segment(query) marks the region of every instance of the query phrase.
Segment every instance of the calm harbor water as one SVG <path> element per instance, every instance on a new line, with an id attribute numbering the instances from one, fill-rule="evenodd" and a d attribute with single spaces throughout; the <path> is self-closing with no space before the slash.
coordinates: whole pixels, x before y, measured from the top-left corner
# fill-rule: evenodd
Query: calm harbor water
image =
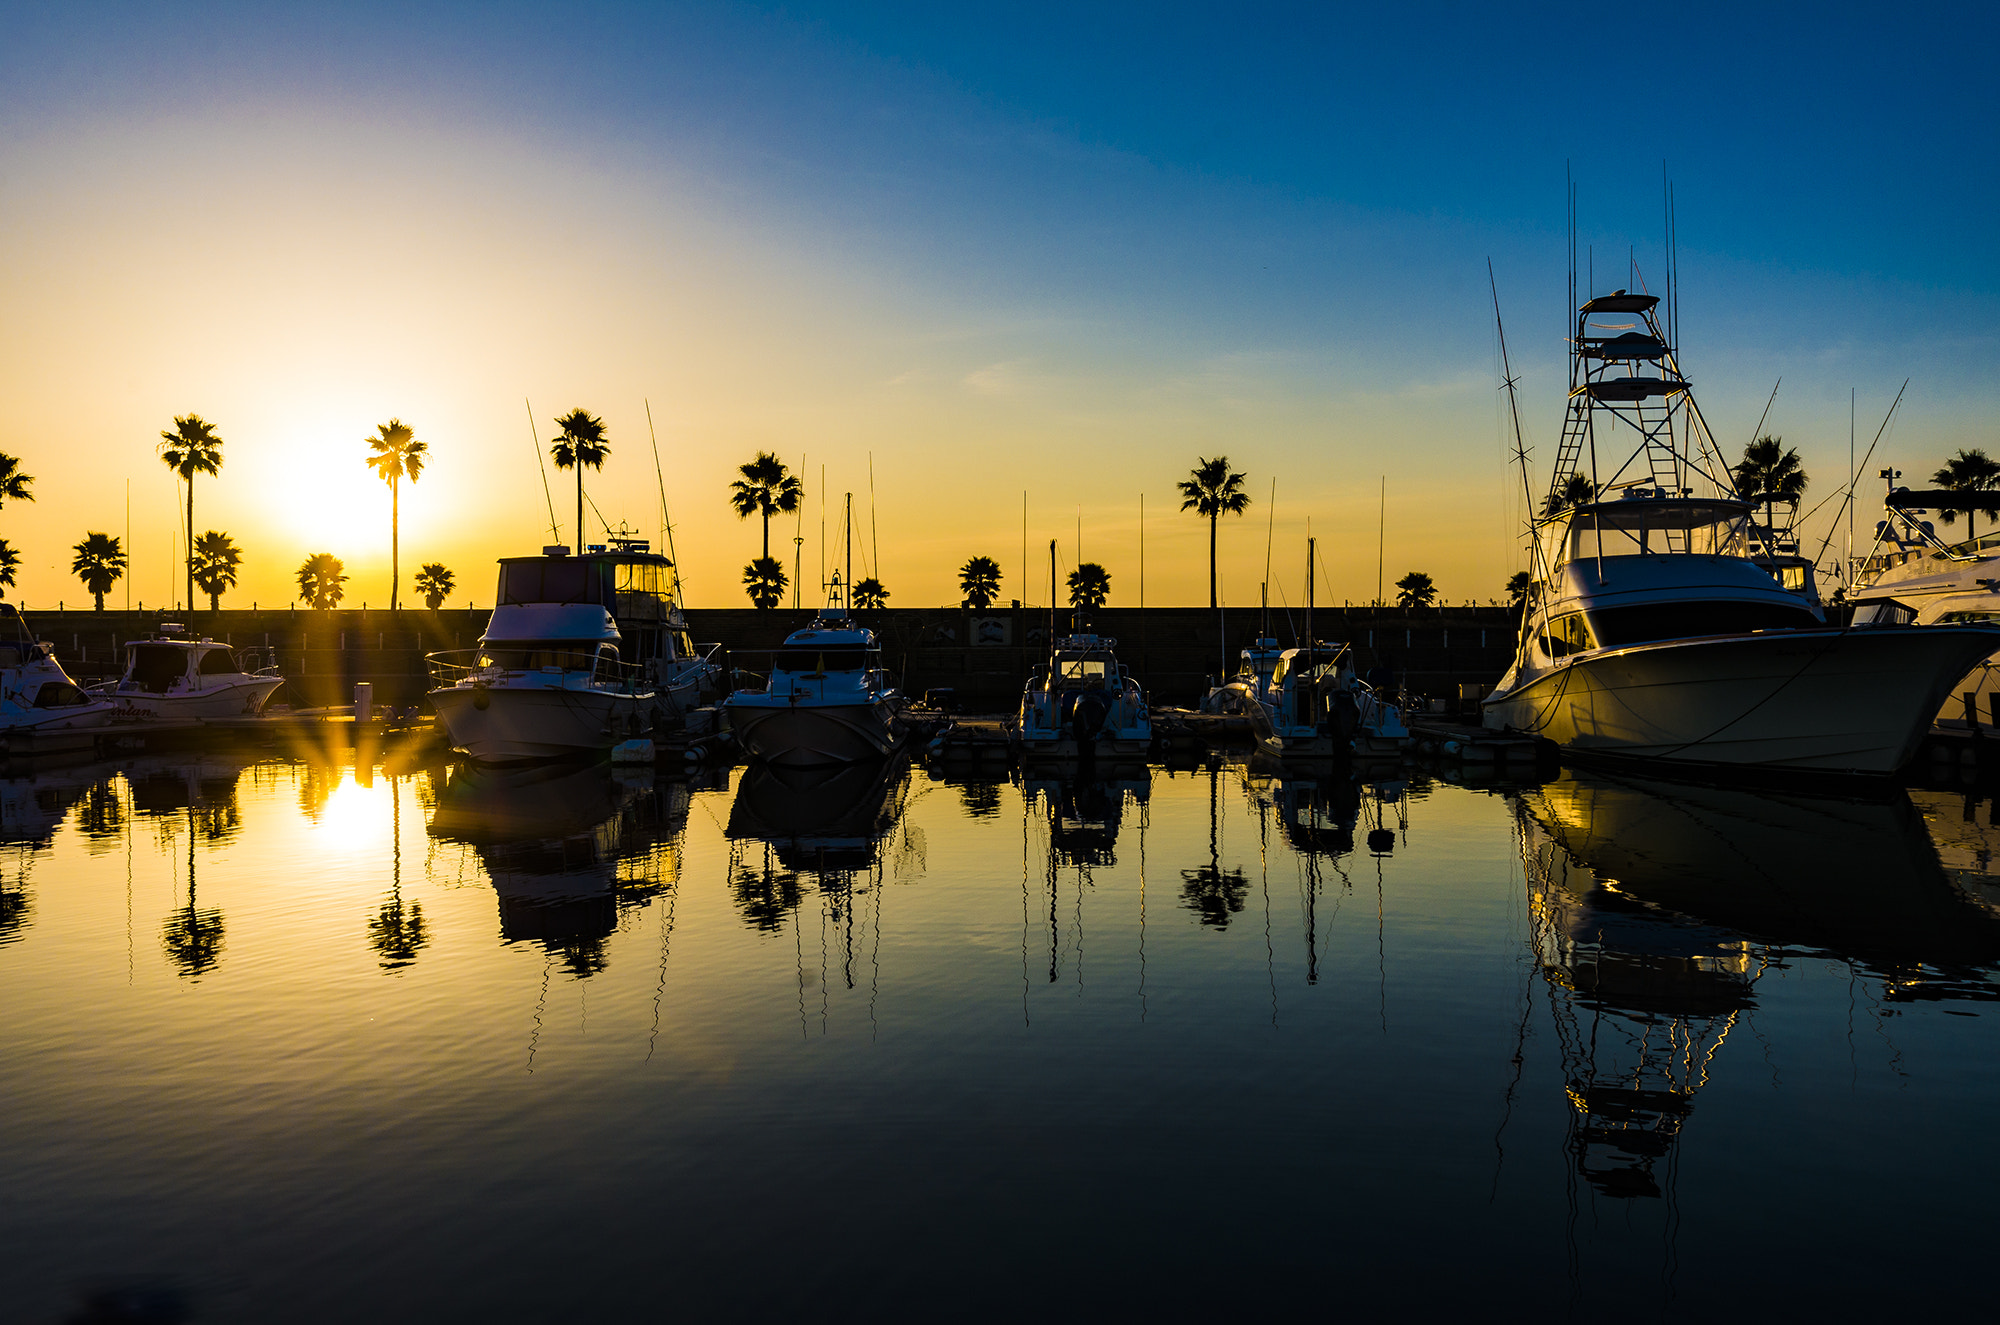
<path id="1" fill-rule="evenodd" d="M 1666 1317 L 1731 1303 L 1787 1315 L 1986 1302 L 2000 1061 L 2000 893 L 1991 802 L 1933 791 L 1860 802 L 1568 774 L 1534 787 L 1281 775 L 1236 763 L 1108 770 L 1102 780 L 945 780 L 904 764 L 809 780 L 738 769 L 695 784 L 600 769 L 511 773 L 327 761 L 132 758 L 0 783 L 0 996 L 10 1016 L 0 1160 L 8 1319 L 547 1320 L 639 1315 L 1071 1315 L 1266 1309 Z"/>

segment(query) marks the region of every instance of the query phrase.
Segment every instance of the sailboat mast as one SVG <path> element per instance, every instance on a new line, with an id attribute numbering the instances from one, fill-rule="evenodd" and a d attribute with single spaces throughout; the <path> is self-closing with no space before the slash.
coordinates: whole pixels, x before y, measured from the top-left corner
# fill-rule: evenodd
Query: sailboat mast
<path id="1" fill-rule="evenodd" d="M 849 491 L 845 496 L 845 507 L 843 520 L 844 532 L 844 594 L 842 606 L 847 607 L 851 606 L 852 588 L 852 544 L 853 540 L 852 513 L 853 494 Z"/>
<path id="2" fill-rule="evenodd" d="M 1052 686 L 1054 675 L 1054 662 L 1056 650 L 1056 590 L 1057 582 L 1056 557 L 1057 541 L 1051 538 L 1049 548 L 1050 579 L 1051 589 L 1049 608 L 1048 640 L 1051 663 L 1050 677 Z"/>
<path id="3" fill-rule="evenodd" d="M 1315 604 L 1316 576 L 1315 539 L 1309 535 L 1307 541 L 1307 585 L 1308 589 L 1306 609 L 1306 644 L 1309 649 L 1316 647 L 1316 639 L 1313 632 L 1313 616 Z"/>

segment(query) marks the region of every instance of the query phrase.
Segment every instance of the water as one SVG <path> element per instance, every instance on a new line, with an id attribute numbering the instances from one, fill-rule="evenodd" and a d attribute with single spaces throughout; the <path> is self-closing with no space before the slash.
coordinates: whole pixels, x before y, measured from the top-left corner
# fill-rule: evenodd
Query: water
<path id="1" fill-rule="evenodd" d="M 666 1315 L 999 1316 L 1283 1309 L 1664 1318 L 1731 1300 L 1787 1315 L 1984 1303 L 1996 1089 L 2000 907 L 1990 803 L 1934 792 L 1856 803 L 1578 776 L 1523 789 L 1265 775 L 1238 765 L 1140 770 L 1098 783 L 945 781 L 901 766 L 813 785 L 740 770 L 700 785 L 600 770 L 507 776 L 332 760 L 128 760 L 0 784 L 0 992 L 10 1023 L 0 1148 L 0 1294 L 11 1320 L 544 1320 Z"/>

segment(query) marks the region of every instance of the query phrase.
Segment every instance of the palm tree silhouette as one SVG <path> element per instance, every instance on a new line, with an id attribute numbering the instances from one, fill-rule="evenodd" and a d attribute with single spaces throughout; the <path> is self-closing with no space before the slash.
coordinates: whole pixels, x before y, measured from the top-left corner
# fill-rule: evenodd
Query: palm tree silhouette
<path id="1" fill-rule="evenodd" d="M 1544 518 L 1552 518 L 1562 511 L 1590 501 L 1597 495 L 1595 485 L 1588 476 L 1581 473 L 1572 472 L 1560 488 L 1552 490 L 1546 497 L 1542 514 Z"/>
<path id="2" fill-rule="evenodd" d="M 578 408 L 555 420 L 561 430 L 560 436 L 552 440 L 550 455 L 559 470 L 574 469 L 576 473 L 577 495 L 576 551 L 581 555 L 585 544 L 583 515 L 584 509 L 583 471 L 585 467 L 600 470 L 610 450 L 606 440 L 607 430 L 602 420 Z"/>
<path id="3" fill-rule="evenodd" d="M 427 444 L 415 438 L 412 428 L 393 417 L 388 423 L 378 425 L 377 434 L 364 439 L 377 453 L 366 458 L 366 463 L 390 486 L 392 495 L 392 578 L 390 607 L 393 612 L 398 607 L 399 572 L 399 482 L 406 475 L 413 483 L 418 481 L 426 461 Z"/>
<path id="4" fill-rule="evenodd" d="M 227 533 L 210 529 L 196 539 L 194 549 L 196 587 L 209 596 L 212 611 L 219 610 L 219 596 L 237 584 L 237 570 L 241 562 L 241 554 Z"/>
<path id="5" fill-rule="evenodd" d="M 1226 513 L 1241 514 L 1250 503 L 1250 497 L 1243 487 L 1244 473 L 1230 473 L 1228 457 L 1219 456 L 1211 460 L 1198 457 L 1198 464 L 1188 479 L 1180 482 L 1177 487 L 1185 499 L 1181 510 L 1193 510 L 1211 521 L 1210 546 L 1210 608 L 1218 606 L 1217 583 L 1217 535 L 1220 515 Z"/>
<path id="6" fill-rule="evenodd" d="M 1514 573 L 1506 582 L 1505 589 L 1511 602 L 1517 605 L 1524 603 L 1532 583 L 1530 573 L 1524 570 Z"/>
<path id="7" fill-rule="evenodd" d="M 772 608 L 780 603 L 789 584 L 789 578 L 782 566 L 776 559 L 764 555 L 746 566 L 743 578 L 745 589 L 754 606 L 760 609 Z"/>
<path id="8" fill-rule="evenodd" d="M 33 477 L 20 472 L 20 461 L 15 457 L 0 452 L 0 505 L 9 500 L 34 502 L 31 486 L 35 481 Z"/>
<path id="9" fill-rule="evenodd" d="M 10 588 L 15 586 L 18 565 L 22 555 L 4 539 L 0 539 L 0 588 Z"/>
<path id="10" fill-rule="evenodd" d="M 1808 477 L 1802 467 L 1797 450 L 1783 448 L 1781 437 L 1766 435 L 1747 445 L 1743 459 L 1733 471 L 1738 494 L 1745 501 L 1765 504 L 1767 511 L 1766 528 L 1773 527 L 1775 503 L 1784 501 L 1796 506 L 1808 483 Z"/>
<path id="11" fill-rule="evenodd" d="M 213 426 L 194 414 L 174 417 L 175 430 L 162 432 L 159 450 L 161 460 L 187 484 L 187 521 L 186 525 L 188 609 L 191 615 L 194 610 L 194 583 L 193 476 L 198 473 L 216 476 L 223 462 L 222 452 L 223 440 L 216 433 Z"/>
<path id="12" fill-rule="evenodd" d="M 296 573 L 300 598 L 315 610 L 326 610 L 337 606 L 344 596 L 344 583 L 349 577 L 344 574 L 344 564 L 329 552 L 310 555 L 301 565 Z"/>
<path id="13" fill-rule="evenodd" d="M 769 559 L 769 520 L 773 514 L 797 512 L 804 491 L 798 478 L 789 474 L 785 463 L 775 454 L 759 451 L 753 460 L 739 467 L 741 478 L 731 483 L 729 502 L 740 518 L 746 519 L 753 515 L 761 515 L 763 526 L 762 558 Z"/>
<path id="14" fill-rule="evenodd" d="M 1990 491 L 2000 486 L 2000 464 L 1989 458 L 1983 450 L 1961 448 L 1946 464 L 1934 473 L 1931 481 L 1948 490 L 1967 493 Z M 1982 503 L 1977 507 L 1990 515 L 2000 516 L 2000 497 L 1992 503 Z M 1974 509 L 1967 508 L 1968 540 L 1974 539 Z M 1946 525 L 1955 522 L 1957 512 L 1951 508 L 1939 512 Z"/>
<path id="15" fill-rule="evenodd" d="M 994 559 L 983 556 L 973 556 L 960 569 L 960 590 L 964 596 L 963 605 L 976 610 L 986 610 L 998 596 L 1002 575 L 1000 566 Z"/>
<path id="16" fill-rule="evenodd" d="M 81 579 L 87 591 L 93 594 L 97 613 L 104 611 L 104 598 L 127 569 L 127 558 L 122 550 L 119 538 L 96 532 L 89 532 L 85 539 L 74 547 L 76 555 L 72 565 L 72 573 Z"/>
<path id="17" fill-rule="evenodd" d="M 852 588 L 852 606 L 858 609 L 878 609 L 886 607 L 886 600 L 890 595 L 888 591 L 877 578 L 869 577 L 857 582 Z"/>
<path id="18" fill-rule="evenodd" d="M 1099 563 L 1087 562 L 1082 564 L 1067 577 L 1070 603 L 1073 608 L 1090 609 L 1102 607 L 1107 602 L 1110 586 L 1110 575 Z"/>
<path id="19" fill-rule="evenodd" d="M 1405 607 L 1428 607 L 1435 601 L 1438 592 L 1432 578 L 1426 573 L 1412 571 L 1396 583 L 1398 605 Z"/>
<path id="20" fill-rule="evenodd" d="M 436 612 L 451 595 L 455 587 L 455 578 L 452 572 L 441 563 L 424 563 L 415 579 L 413 586 L 424 598 L 427 608 Z"/>

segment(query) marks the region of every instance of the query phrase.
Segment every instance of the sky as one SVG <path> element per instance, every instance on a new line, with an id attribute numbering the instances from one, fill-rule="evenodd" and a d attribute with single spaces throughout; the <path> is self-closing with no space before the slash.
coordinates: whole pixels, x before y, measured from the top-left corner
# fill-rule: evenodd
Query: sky
<path id="1" fill-rule="evenodd" d="M 560 414 L 581 406 L 606 421 L 612 456 L 587 478 L 592 542 L 610 525 L 659 539 L 664 506 L 691 607 L 743 605 L 741 577 L 762 536 L 726 505 L 736 466 L 771 449 L 807 480 L 806 509 L 770 530 L 774 554 L 799 563 L 808 607 L 840 551 L 840 508 L 855 494 L 856 575 L 877 574 L 899 607 L 955 602 L 957 567 L 976 554 L 1001 562 L 1004 596 L 1046 603 L 1049 559 L 1103 563 L 1120 603 L 1205 601 L 1208 530 L 1173 491 L 1200 458 L 1227 454 L 1254 501 L 1221 529 L 1220 583 L 1229 604 L 1302 600 L 1307 527 L 1320 540 L 1320 602 L 1373 599 L 1379 577 L 1426 571 L 1449 601 L 1494 599 L 1521 557 L 1521 494 L 1501 392 L 1490 261 L 1531 450 L 1546 463 L 1564 407 L 1565 172 L 1598 289 L 1660 278 L 1663 174 L 1672 180 L 1679 240 L 1682 365 L 1731 456 L 1763 425 L 1802 453 L 1826 533 L 1849 475 L 1850 394 L 1862 451 L 1909 380 L 1873 461 L 1927 475 L 1958 447 L 1996 447 L 1998 107 L 1984 62 L 2000 34 L 1992 9 L 1410 7 L 1017 5 L 991 10 L 946 6 L 641 5 L 6 7 L 0 73 L 0 445 L 35 477 L 35 502 L 0 506 L 0 535 L 23 554 L 13 598 L 35 607 L 88 600 L 68 563 L 87 530 L 127 537 L 134 567 L 110 605 L 166 603 L 178 577 L 178 490 L 155 449 L 176 416 L 196 411 L 226 439 L 222 474 L 195 481 L 195 530 L 228 530 L 245 555 L 232 606 L 288 602 L 303 558 L 330 551 L 347 563 L 350 605 L 388 601 L 390 501 L 363 440 L 392 416 L 413 425 L 432 463 L 401 495 L 403 577 L 434 560 L 457 573 L 456 605 L 490 605 L 494 558 L 574 540 L 574 481 L 538 465 Z"/>

